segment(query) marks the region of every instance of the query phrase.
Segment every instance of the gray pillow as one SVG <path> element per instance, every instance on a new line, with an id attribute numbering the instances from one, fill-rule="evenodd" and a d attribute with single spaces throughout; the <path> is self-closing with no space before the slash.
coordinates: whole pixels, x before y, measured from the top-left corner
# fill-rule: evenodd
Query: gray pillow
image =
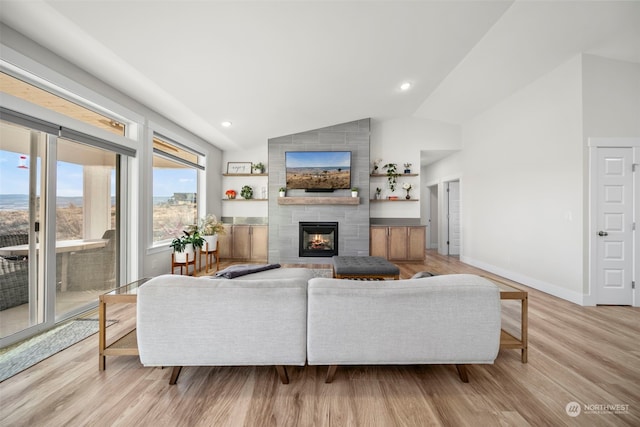
<path id="1" fill-rule="evenodd" d="M 436 274 L 425 271 L 421 272 L 419 272 L 412 276 L 412 279 L 415 279 L 429 277 L 435 276 Z"/>

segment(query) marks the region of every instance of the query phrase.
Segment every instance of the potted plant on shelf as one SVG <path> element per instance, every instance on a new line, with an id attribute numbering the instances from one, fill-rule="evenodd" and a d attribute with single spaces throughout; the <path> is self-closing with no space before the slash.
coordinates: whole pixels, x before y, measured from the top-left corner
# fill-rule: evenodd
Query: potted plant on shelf
<path id="1" fill-rule="evenodd" d="M 382 190 L 380 187 L 377 187 L 375 191 L 375 199 L 379 199 L 381 198 L 381 194 Z"/>
<path id="2" fill-rule="evenodd" d="M 258 162 L 260 163 L 257 163 L 252 166 L 253 170 L 255 170 L 259 172 L 257 173 L 264 174 L 265 172 L 265 166 L 262 162 Z"/>
<path id="3" fill-rule="evenodd" d="M 252 187 L 248 186 L 249 185 L 244 185 L 241 190 L 241 197 L 244 199 L 251 199 L 253 196 L 253 191 Z"/>
<path id="4" fill-rule="evenodd" d="M 352 187 L 351 189 L 351 193 L 352 197 L 358 197 L 358 187 Z"/>
<path id="5" fill-rule="evenodd" d="M 379 174 L 379 165 L 382 161 L 382 159 L 377 159 L 375 160 L 374 160 L 372 169 L 371 174 L 374 175 Z"/>
<path id="6" fill-rule="evenodd" d="M 394 192 L 396 187 L 398 175 L 399 177 L 400 175 L 397 171 L 397 164 L 395 163 L 388 163 L 383 166 L 384 169 L 386 169 L 386 174 L 389 186 L 392 192 Z"/>
<path id="7" fill-rule="evenodd" d="M 228 199 L 235 199 L 237 194 L 235 190 L 230 189 L 226 191 L 225 194 Z"/>
<path id="8" fill-rule="evenodd" d="M 406 192 L 407 193 L 405 198 L 408 200 L 411 198 L 409 193 L 412 188 L 412 185 L 409 183 L 403 183 L 402 187 Z"/>
<path id="9" fill-rule="evenodd" d="M 279 190 L 279 196 L 281 197 L 285 197 L 286 193 L 286 187 L 280 187 Z"/>
<path id="10" fill-rule="evenodd" d="M 175 256 L 175 262 L 184 263 L 191 259 L 195 259 L 195 252 L 196 248 L 200 248 L 204 245 L 204 240 L 201 236 L 197 225 L 193 225 L 183 232 L 184 235 L 173 239 L 170 245 L 173 249 Z"/>
<path id="11" fill-rule="evenodd" d="M 200 220 L 199 229 L 200 227 L 200 234 L 207 244 L 207 251 L 213 251 L 217 249 L 218 235 L 226 233 L 223 223 L 218 221 L 216 216 L 213 214 L 208 214 Z"/>

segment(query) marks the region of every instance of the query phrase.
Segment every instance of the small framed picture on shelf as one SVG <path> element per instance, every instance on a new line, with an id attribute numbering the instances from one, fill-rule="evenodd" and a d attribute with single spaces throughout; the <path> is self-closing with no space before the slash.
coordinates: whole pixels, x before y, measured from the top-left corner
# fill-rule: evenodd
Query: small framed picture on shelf
<path id="1" fill-rule="evenodd" d="M 227 162 L 227 174 L 251 174 L 252 170 L 252 162 Z"/>

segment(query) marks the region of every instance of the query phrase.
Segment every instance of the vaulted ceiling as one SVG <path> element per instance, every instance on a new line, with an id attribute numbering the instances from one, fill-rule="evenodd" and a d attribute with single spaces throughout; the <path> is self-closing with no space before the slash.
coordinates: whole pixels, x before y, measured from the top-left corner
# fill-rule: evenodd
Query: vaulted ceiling
<path id="1" fill-rule="evenodd" d="M 461 124 L 580 52 L 640 63 L 640 2 L 630 1 L 298 1 L 72 1 L 0 1 L 0 18 L 4 23 L 218 147 L 230 150 L 248 148 L 264 143 L 269 138 L 363 118 L 384 119 L 403 117 L 417 117 Z M 410 90 L 402 91 L 398 88 L 405 81 L 413 83 Z M 223 120 L 232 122 L 232 127 L 222 127 Z"/>

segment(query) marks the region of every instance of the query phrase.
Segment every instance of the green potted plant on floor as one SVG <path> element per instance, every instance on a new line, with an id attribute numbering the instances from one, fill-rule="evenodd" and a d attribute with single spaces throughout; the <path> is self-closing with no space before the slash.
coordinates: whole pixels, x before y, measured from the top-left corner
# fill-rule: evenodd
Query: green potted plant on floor
<path id="1" fill-rule="evenodd" d="M 196 248 L 200 248 L 204 245 L 204 240 L 200 234 L 197 225 L 188 226 L 188 230 L 183 231 L 184 235 L 173 239 L 170 245 L 173 248 L 175 256 L 175 262 L 186 263 L 188 260 L 195 259 L 195 252 Z"/>
<path id="2" fill-rule="evenodd" d="M 206 247 L 205 247 L 208 252 L 213 251 L 217 249 L 218 237 L 219 234 L 225 234 L 226 231 L 222 222 L 218 221 L 216 216 L 213 214 L 208 214 L 203 218 L 201 219 L 199 225 L 200 233 L 202 237 L 206 243 Z"/>

